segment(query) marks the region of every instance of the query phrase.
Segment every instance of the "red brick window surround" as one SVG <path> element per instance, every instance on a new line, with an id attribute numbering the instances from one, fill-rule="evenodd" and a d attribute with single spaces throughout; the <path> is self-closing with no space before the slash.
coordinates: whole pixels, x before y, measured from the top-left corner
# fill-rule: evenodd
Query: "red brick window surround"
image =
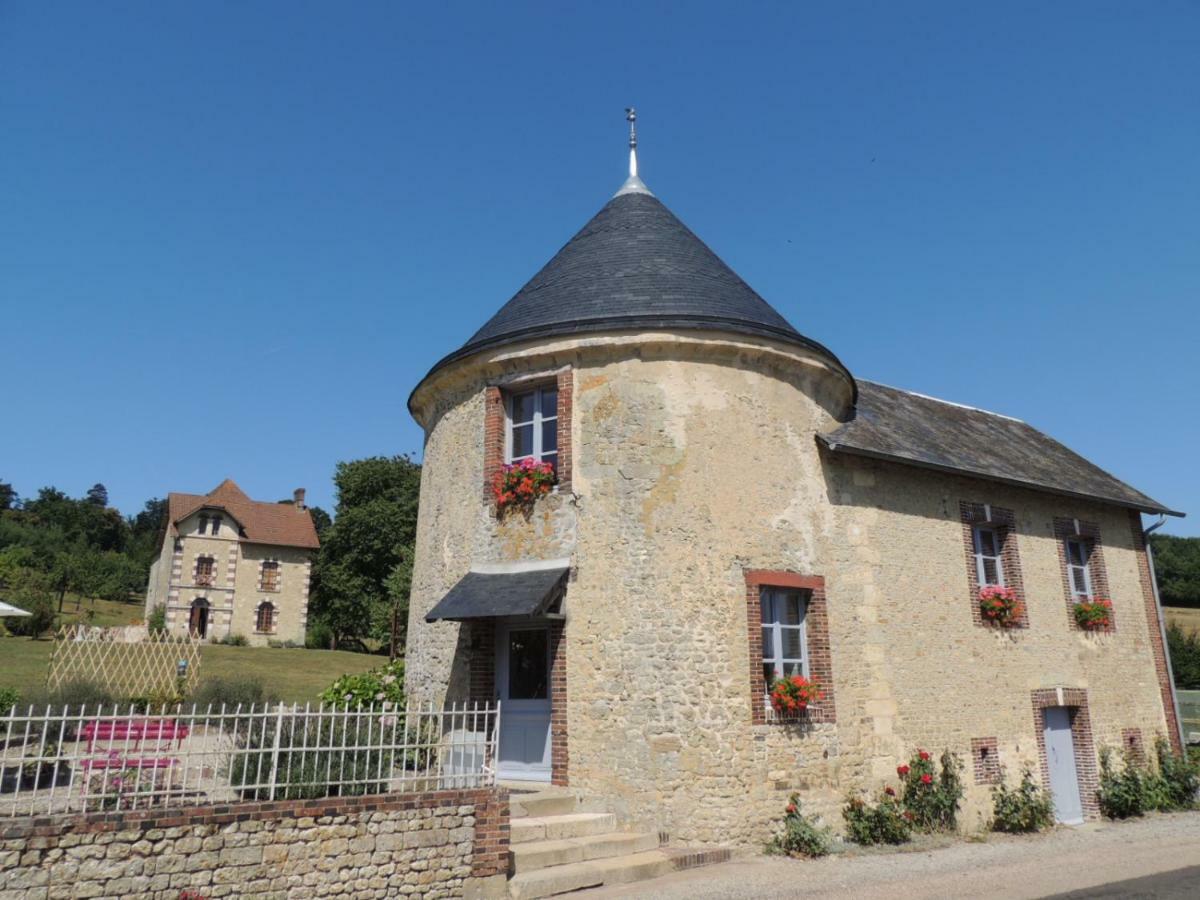
<path id="1" fill-rule="evenodd" d="M 980 785 L 987 784 L 998 784 L 1001 780 L 1001 771 L 996 737 L 972 738 L 971 746 L 975 783 Z"/>
<path id="2" fill-rule="evenodd" d="M 822 576 L 807 576 L 787 571 L 767 570 L 745 570 L 751 716 L 754 725 L 809 723 L 836 723 L 836 712 L 825 580 Z M 764 673 L 762 598 L 763 589 L 801 590 L 805 595 L 804 627 L 805 649 L 809 676 L 821 685 L 823 696 L 819 702 L 809 706 L 801 720 L 777 720 L 768 715 L 767 693 L 768 687 Z"/>
<path id="3" fill-rule="evenodd" d="M 1067 688 L 1036 689 L 1032 693 L 1035 730 L 1044 787 L 1050 791 L 1050 777 L 1044 730 L 1044 708 L 1064 705 L 1070 709 L 1072 739 L 1083 813 L 1086 818 L 1094 818 L 1100 814 L 1096 795 L 1098 788 L 1098 767 L 1090 719 L 1087 691 L 1083 689 Z"/>
<path id="4" fill-rule="evenodd" d="M 1102 598 L 1111 600 L 1104 561 L 1102 544 L 1099 526 L 1095 523 L 1070 518 L 1056 517 L 1053 522 L 1070 630 L 1081 630 L 1075 620 L 1074 609 L 1076 602 L 1091 598 Z M 1109 614 L 1111 625 L 1105 631 L 1111 632 L 1116 630 L 1115 610 Z"/>
<path id="5" fill-rule="evenodd" d="M 571 425 L 573 409 L 573 378 L 571 369 L 565 369 L 546 379 L 533 379 L 487 387 L 485 394 L 484 453 L 484 496 L 490 503 L 493 499 L 493 486 L 509 455 L 509 398 L 512 394 L 548 385 L 555 387 L 557 396 L 554 412 L 555 428 L 557 432 L 557 448 L 554 460 L 557 472 L 557 491 L 569 491 L 571 486 L 572 464 Z"/>
<path id="6" fill-rule="evenodd" d="M 1021 613 L 1015 624 L 1016 628 L 1027 628 L 1029 623 L 1019 557 L 1015 514 L 1012 510 L 976 502 L 960 501 L 960 517 L 962 522 L 972 616 L 973 622 L 980 627 L 993 627 L 982 619 L 979 602 L 980 589 L 986 584 L 981 579 L 977 549 L 983 549 L 985 560 L 983 566 L 985 578 L 998 578 L 1000 583 L 1014 591 L 1021 607 Z M 998 551 L 998 561 L 991 561 Z"/>

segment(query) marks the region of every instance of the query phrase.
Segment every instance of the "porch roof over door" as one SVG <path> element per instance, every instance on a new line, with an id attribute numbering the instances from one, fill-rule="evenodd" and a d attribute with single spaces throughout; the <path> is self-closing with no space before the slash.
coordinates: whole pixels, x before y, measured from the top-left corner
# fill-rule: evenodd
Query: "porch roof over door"
<path id="1" fill-rule="evenodd" d="M 562 596 L 569 568 L 565 560 L 560 564 L 536 564 L 531 568 L 500 567 L 497 571 L 470 571 L 442 598 L 426 616 L 426 621 L 451 620 L 459 621 L 478 618 L 525 616 L 538 616 L 548 612 Z"/>

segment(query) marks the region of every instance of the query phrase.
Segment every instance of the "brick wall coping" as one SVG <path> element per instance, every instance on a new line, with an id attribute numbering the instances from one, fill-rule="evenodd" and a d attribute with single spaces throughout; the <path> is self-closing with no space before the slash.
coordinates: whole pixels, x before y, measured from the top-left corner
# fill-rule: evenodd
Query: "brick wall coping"
<path id="1" fill-rule="evenodd" d="M 220 825 L 249 820 L 266 821 L 290 818 L 338 816 L 366 812 L 382 812 L 430 807 L 447 807 L 465 805 L 482 806 L 495 799 L 507 806 L 508 791 L 501 788 L 475 788 L 456 790 L 394 793 L 347 797 L 330 797 L 315 799 L 269 801 L 250 801 L 167 808 L 155 808 L 24 817 L 0 822 L 0 838 L 7 840 L 55 836 L 68 832 L 87 833 L 129 830 L 144 830 L 203 825 Z"/>

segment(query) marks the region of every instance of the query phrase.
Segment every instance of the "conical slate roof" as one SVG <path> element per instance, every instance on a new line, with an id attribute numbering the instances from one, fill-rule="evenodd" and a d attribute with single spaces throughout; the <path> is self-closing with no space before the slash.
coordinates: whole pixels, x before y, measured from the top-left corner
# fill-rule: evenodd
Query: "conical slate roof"
<path id="1" fill-rule="evenodd" d="M 458 350 L 441 360 L 429 374 L 454 360 L 472 353 L 530 339 L 598 331 L 691 328 L 766 336 L 817 351 L 845 372 L 844 367 L 828 349 L 798 333 L 783 317 L 741 279 L 637 179 L 633 178 L 510 300 Z"/>

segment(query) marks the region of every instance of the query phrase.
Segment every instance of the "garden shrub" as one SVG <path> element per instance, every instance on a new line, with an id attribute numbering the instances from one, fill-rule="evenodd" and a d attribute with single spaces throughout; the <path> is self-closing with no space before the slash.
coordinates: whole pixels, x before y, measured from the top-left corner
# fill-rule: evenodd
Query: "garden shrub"
<path id="1" fill-rule="evenodd" d="M 1174 753 L 1166 739 L 1160 735 L 1156 741 L 1155 746 L 1164 801 L 1158 808 L 1164 810 L 1182 810 L 1195 808 L 1197 804 L 1197 793 L 1200 789 L 1200 756 L 1194 757 L 1187 753 L 1180 755 Z"/>
<path id="2" fill-rule="evenodd" d="M 50 594 L 39 591 L 18 590 L 9 600 L 12 604 L 26 610 L 31 615 L 23 617 L 9 617 L 4 621 L 8 630 L 12 635 L 36 638 L 54 629 L 58 620 L 58 614 L 53 598 Z"/>
<path id="3" fill-rule="evenodd" d="M 332 643 L 333 633 L 328 624 L 320 620 L 309 622 L 305 636 L 305 647 L 309 649 L 329 649 Z"/>
<path id="4" fill-rule="evenodd" d="M 147 617 L 146 623 L 149 632 L 154 633 L 166 632 L 166 609 L 164 604 L 157 604 L 152 609 Z"/>
<path id="5" fill-rule="evenodd" d="M 898 766 L 897 773 L 901 777 L 903 806 L 912 816 L 913 828 L 923 832 L 946 832 L 955 830 L 957 813 L 964 791 L 961 779 L 962 764 L 956 755 L 947 750 L 940 757 L 940 770 L 927 751 L 918 749 L 907 765 Z"/>
<path id="6" fill-rule="evenodd" d="M 1148 808 L 1153 808 L 1151 774 L 1129 753 L 1123 754 L 1123 765 L 1118 769 L 1113 766 L 1113 750 L 1105 746 L 1100 752 L 1100 774 L 1097 798 L 1101 813 L 1111 819 L 1122 819 L 1142 816 Z"/>
<path id="7" fill-rule="evenodd" d="M 767 847 L 768 852 L 811 858 L 824 856 L 829 853 L 832 845 L 832 833 L 830 828 L 821 825 L 818 818 L 805 816 L 801 811 L 801 804 L 798 794 L 793 793 L 787 806 L 783 823 L 783 831 L 774 838 Z"/>
<path id="8" fill-rule="evenodd" d="M 252 676 L 205 676 L 192 693 L 191 701 L 197 708 L 206 708 L 210 706 L 217 711 L 223 704 L 227 710 L 234 710 L 240 705 L 243 710 L 248 710 L 253 704 L 261 708 L 278 699 L 268 694 L 262 680 Z"/>
<path id="9" fill-rule="evenodd" d="M 1034 833 L 1051 827 L 1054 823 L 1053 800 L 1049 793 L 1036 782 L 1031 771 L 1025 768 L 1018 786 L 1010 790 L 1003 781 L 992 788 L 993 811 L 992 830 L 1009 833 Z"/>
<path id="10" fill-rule="evenodd" d="M 320 696 L 322 703 L 341 706 L 364 707 L 385 703 L 403 707 L 405 701 L 404 684 L 404 660 L 396 659 L 382 666 L 363 673 L 343 675 L 333 682 Z"/>
<path id="11" fill-rule="evenodd" d="M 275 799 L 310 799 L 328 796 L 356 796 L 388 792 L 392 770 L 405 760 L 390 749 L 372 749 L 361 746 L 367 741 L 367 725 L 358 719 L 326 714 L 321 716 L 290 716 L 255 718 L 240 724 L 235 755 L 230 768 L 230 784 L 245 799 L 268 799 L 271 795 L 269 787 L 260 786 L 270 782 L 273 761 L 275 766 Z M 371 723 L 371 744 L 402 743 L 404 722 L 398 716 L 383 714 Z"/>
<path id="12" fill-rule="evenodd" d="M 214 638 L 211 643 L 225 646 L 242 647 L 248 646 L 249 642 L 246 636 L 239 634 L 230 633 L 218 639 Z"/>
<path id="13" fill-rule="evenodd" d="M 848 799 L 843 811 L 843 817 L 847 827 L 847 833 L 851 840 L 863 845 L 891 844 L 896 845 L 907 842 L 911 838 L 913 813 L 903 809 L 892 788 L 888 786 L 873 804 L 853 796 Z"/>
<path id="14" fill-rule="evenodd" d="M 19 691 L 14 688 L 8 687 L 0 687 L 0 715 L 6 715 L 19 703 L 21 698 Z"/>

